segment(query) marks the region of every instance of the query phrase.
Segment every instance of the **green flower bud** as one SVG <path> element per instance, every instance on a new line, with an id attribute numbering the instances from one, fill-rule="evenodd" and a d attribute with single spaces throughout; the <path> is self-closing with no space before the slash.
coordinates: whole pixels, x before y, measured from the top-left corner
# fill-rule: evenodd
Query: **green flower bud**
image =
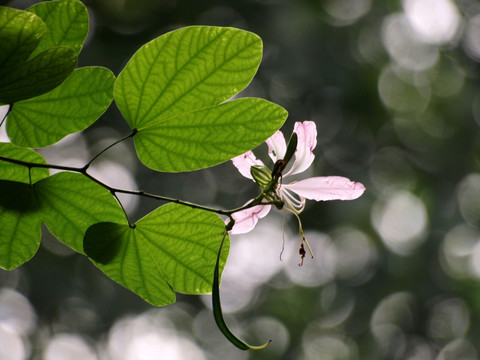
<path id="1" fill-rule="evenodd" d="M 271 172 L 266 166 L 260 165 L 254 165 L 250 167 L 250 172 L 252 176 L 256 183 L 260 186 L 262 190 L 265 190 L 271 184 L 272 178 Z"/>

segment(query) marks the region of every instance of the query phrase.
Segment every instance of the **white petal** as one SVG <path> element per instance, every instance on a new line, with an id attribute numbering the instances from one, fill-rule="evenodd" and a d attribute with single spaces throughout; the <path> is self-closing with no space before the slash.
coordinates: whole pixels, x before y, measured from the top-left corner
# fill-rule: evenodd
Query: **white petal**
<path id="1" fill-rule="evenodd" d="M 243 176 L 253 180 L 253 178 L 250 172 L 250 170 L 251 166 L 256 165 L 264 165 L 262 161 L 257 159 L 253 153 L 252 151 L 249 151 L 232 159 L 232 161 L 234 165 L 239 171 Z"/>
<path id="2" fill-rule="evenodd" d="M 250 208 L 237 212 L 232 215 L 235 220 L 235 224 L 229 234 L 239 234 L 246 233 L 252 230 L 255 226 L 258 220 L 266 216 L 269 212 L 271 208 L 271 205 L 257 205 Z M 229 219 L 225 222 L 228 223 Z"/>
<path id="3" fill-rule="evenodd" d="M 304 121 L 303 123 L 299 122 L 295 122 L 294 131 L 298 137 L 297 149 L 295 153 L 295 161 L 292 167 L 285 175 L 286 176 L 303 172 L 311 165 L 315 157 L 313 150 L 316 146 L 317 141 L 316 139 L 317 135 L 316 124 L 312 121 Z"/>
<path id="4" fill-rule="evenodd" d="M 339 200 L 352 200 L 361 196 L 365 190 L 363 184 L 349 180 L 348 178 L 336 176 L 331 176 L 329 177 L 314 177 L 303 180 L 282 186 L 282 188 L 292 191 L 302 197 L 309 199 L 318 201 Z"/>
<path id="5" fill-rule="evenodd" d="M 284 136 L 282 132 L 278 131 L 265 141 L 267 142 L 268 147 L 268 153 L 270 157 L 274 163 L 279 159 L 283 159 L 285 155 L 286 151 L 286 144 Z"/>

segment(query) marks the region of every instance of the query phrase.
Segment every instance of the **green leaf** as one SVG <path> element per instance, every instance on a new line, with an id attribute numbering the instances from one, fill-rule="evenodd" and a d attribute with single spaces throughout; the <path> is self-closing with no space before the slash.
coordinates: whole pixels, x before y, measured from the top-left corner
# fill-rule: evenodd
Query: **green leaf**
<path id="1" fill-rule="evenodd" d="M 87 229 L 94 223 L 107 221 L 126 222 L 125 216 L 122 209 L 108 190 L 81 174 L 62 172 L 39 181 L 32 186 L 17 182 L 0 180 L 0 245 L 0 267 L 11 270 L 29 260 L 35 253 L 38 248 L 41 238 L 41 224 L 45 223 L 54 236 L 76 251 L 83 253 L 83 238 Z"/>
<path id="2" fill-rule="evenodd" d="M 34 195 L 33 188 L 29 185 L 23 183 L 1 180 L 0 182 L 0 267 L 9 270 L 16 268 L 30 259 L 36 252 L 39 246 L 41 239 L 41 219 L 38 212 L 39 205 Z"/>
<path id="3" fill-rule="evenodd" d="M 111 71 L 102 67 L 85 67 L 76 70 L 59 86 L 46 94 L 16 103 L 8 115 L 7 122 L 7 132 L 12 142 L 20 146 L 29 147 L 43 147 L 53 144 L 69 134 L 83 130 L 92 124 L 104 113 L 111 103 L 113 98 L 113 89 L 115 78 Z"/>
<path id="4" fill-rule="evenodd" d="M 61 172 L 36 183 L 34 187 L 42 208 L 42 219 L 52 234 L 68 246 L 80 253 L 84 253 L 83 246 L 83 238 L 87 229 L 95 223 L 108 221 L 122 223 L 126 223 L 126 218 L 119 204 L 107 189 L 80 174 Z"/>
<path id="5" fill-rule="evenodd" d="M 49 48 L 56 46 L 66 46 L 71 48 L 78 54 L 82 47 L 88 33 L 88 26 L 89 20 L 87 8 L 79 1 L 75 0 L 60 0 L 58 1 L 51 1 L 38 3 L 29 8 L 28 11 L 33 13 L 40 17 L 47 26 L 47 30 L 45 35 L 38 46 L 30 57 L 32 57 Z"/>
<path id="6" fill-rule="evenodd" d="M 282 125 L 288 113 L 278 105 L 259 99 L 244 99 L 223 103 L 248 85 L 258 69 L 262 54 L 262 41 L 257 35 L 239 29 L 203 26 L 193 26 L 170 32 L 146 44 L 137 51 L 120 74 L 115 84 L 114 95 L 117 105 L 131 127 L 138 130 L 134 138 L 138 156 L 144 164 L 156 170 L 173 172 L 194 170 L 216 165 L 259 145 Z"/>
<path id="7" fill-rule="evenodd" d="M 52 47 L 40 53 L 32 59 L 28 60 L 30 56 L 46 32 L 46 26 L 40 18 L 34 14 L 29 12 L 0 7 L 0 44 L 2 44 L 0 51 L 0 104 L 9 104 L 45 93 L 59 85 L 74 69 L 78 60 L 76 52 L 72 49 L 67 47 Z"/>
<path id="8" fill-rule="evenodd" d="M 230 98 L 248 85 L 256 72 L 262 58 L 262 43 L 260 38 L 252 33 L 232 28 L 193 26 L 170 32 L 151 41 L 140 48 L 132 57 L 118 77 L 115 86 L 114 97 L 121 112 L 130 126 L 139 129 L 161 122 L 184 113 L 213 106 Z"/>
<path id="9" fill-rule="evenodd" d="M 31 60 L 23 64 L 18 64 L 16 71 L 13 71 L 0 78 L 0 103 L 9 104 L 40 95 L 49 91 L 61 84 L 72 72 L 77 64 L 77 56 L 73 49 L 65 47 L 55 47 L 47 50 L 41 53 Z"/>
<path id="10" fill-rule="evenodd" d="M 211 108 L 190 112 L 141 130 L 135 135 L 134 139 L 137 152 L 140 159 L 144 164 L 154 169 L 162 171 L 175 172 L 195 170 L 215 165 L 228 160 L 249 150 L 259 145 L 282 125 L 287 116 L 287 112 L 281 107 L 265 100 L 252 98 L 244 98 L 224 103 Z"/>
<path id="11" fill-rule="evenodd" d="M 186 114 L 140 131 L 134 137 L 136 149 L 140 159 L 144 164 L 156 170 L 174 172 L 195 170 L 219 164 L 247 151 L 259 145 L 279 128 L 288 114 L 280 107 L 267 101 L 260 99 L 245 98 L 225 103 L 219 106 Z"/>
<path id="12" fill-rule="evenodd" d="M 17 71 L 18 66 L 26 61 L 35 48 L 36 48 L 46 31 L 46 26 L 42 20 L 34 14 L 24 11 L 4 7 L 0 7 L 0 79 L 12 72 Z"/>
<path id="13" fill-rule="evenodd" d="M 30 184 L 49 176 L 49 170 L 46 168 L 33 168 L 29 169 L 28 167 L 0 160 L 0 179 L 21 182 Z M 21 161 L 33 163 L 44 164 L 46 163 L 43 157 L 33 150 L 18 147 L 10 143 L 0 143 L 0 156 Z"/>
<path id="14" fill-rule="evenodd" d="M 161 306 L 175 302 L 175 291 L 190 294 L 209 293 L 211 289 L 218 250 L 225 230 L 225 224 L 216 214 L 175 204 L 167 204 L 157 209 L 137 222 L 134 227 L 111 223 L 103 223 L 95 224 L 87 230 L 84 241 L 85 251 L 95 265 L 112 279 L 138 295 L 151 304 Z M 227 239 L 220 263 L 223 270 L 228 253 L 229 244 Z"/>

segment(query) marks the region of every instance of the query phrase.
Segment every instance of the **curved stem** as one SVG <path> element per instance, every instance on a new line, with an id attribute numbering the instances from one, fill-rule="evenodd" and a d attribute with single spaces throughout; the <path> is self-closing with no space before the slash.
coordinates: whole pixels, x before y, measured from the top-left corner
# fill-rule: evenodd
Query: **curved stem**
<path id="1" fill-rule="evenodd" d="M 214 273 L 214 278 L 212 288 L 212 301 L 214 318 L 217 325 L 219 329 L 226 338 L 234 345 L 238 348 L 242 350 L 259 350 L 264 348 L 270 344 L 271 340 L 267 341 L 265 344 L 258 346 L 252 346 L 244 342 L 234 335 L 228 327 L 224 319 L 221 306 L 220 297 L 220 282 L 219 265 L 221 257 L 223 245 L 228 233 L 229 232 L 225 231 L 218 251 L 216 263 Z"/>

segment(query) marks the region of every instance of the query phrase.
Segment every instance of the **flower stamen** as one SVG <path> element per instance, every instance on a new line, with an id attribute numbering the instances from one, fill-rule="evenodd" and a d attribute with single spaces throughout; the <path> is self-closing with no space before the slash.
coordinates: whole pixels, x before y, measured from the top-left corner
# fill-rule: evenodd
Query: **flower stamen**
<path id="1" fill-rule="evenodd" d="M 299 214 L 304 210 L 305 206 L 305 200 L 298 196 L 297 198 L 294 194 L 294 193 L 287 189 L 279 187 L 278 192 L 281 198 L 283 198 L 290 208 L 289 210 L 295 213 L 295 214 Z"/>
<path id="2" fill-rule="evenodd" d="M 299 227 L 299 231 L 302 238 L 302 241 L 300 247 L 299 253 L 301 256 L 301 263 L 298 265 L 301 266 L 303 265 L 303 259 L 306 253 L 303 244 L 304 242 L 307 246 L 308 251 L 310 254 L 312 259 L 314 258 L 314 254 L 312 249 L 304 234 L 303 229 L 303 228 L 300 217 L 298 215 L 295 211 L 288 208 L 284 208 L 284 209 L 293 213 L 296 217 L 298 221 Z M 302 255 L 302 248 L 304 253 Z"/>

